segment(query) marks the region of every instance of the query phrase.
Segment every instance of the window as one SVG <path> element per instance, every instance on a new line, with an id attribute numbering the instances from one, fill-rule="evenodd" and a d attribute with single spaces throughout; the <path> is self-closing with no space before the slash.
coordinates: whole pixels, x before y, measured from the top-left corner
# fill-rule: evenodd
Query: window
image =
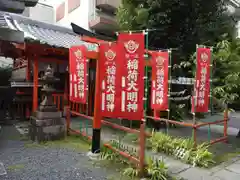
<path id="1" fill-rule="evenodd" d="M 68 13 L 72 12 L 74 10 L 80 6 L 80 0 L 68 0 Z"/>
<path id="2" fill-rule="evenodd" d="M 62 19 L 65 15 L 65 2 L 63 3 L 57 7 L 56 12 L 56 21 L 58 21 Z"/>

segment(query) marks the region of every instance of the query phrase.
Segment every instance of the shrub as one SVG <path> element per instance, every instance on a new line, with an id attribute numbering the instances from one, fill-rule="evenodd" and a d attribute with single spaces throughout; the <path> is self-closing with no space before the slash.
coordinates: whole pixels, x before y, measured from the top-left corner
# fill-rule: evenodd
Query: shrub
<path id="1" fill-rule="evenodd" d="M 213 155 L 212 153 L 208 151 L 208 144 L 203 143 L 203 144 L 198 145 L 195 149 L 193 140 L 188 138 L 189 139 L 179 138 L 175 138 L 166 134 L 164 134 L 160 132 L 154 132 L 153 134 L 152 132 L 152 137 L 147 140 L 147 143 L 149 147 L 151 147 L 154 152 L 162 152 L 175 157 L 175 158 L 180 159 L 186 163 L 201 167 L 208 167 L 215 162 L 213 160 Z"/>

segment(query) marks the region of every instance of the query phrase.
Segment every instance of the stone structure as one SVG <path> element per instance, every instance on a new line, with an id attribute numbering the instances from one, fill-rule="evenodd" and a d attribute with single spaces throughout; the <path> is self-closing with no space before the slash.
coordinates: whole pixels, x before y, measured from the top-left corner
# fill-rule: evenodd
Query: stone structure
<path id="1" fill-rule="evenodd" d="M 65 121 L 62 117 L 62 112 L 59 112 L 53 102 L 52 94 L 55 90 L 53 86 L 53 85 L 57 80 L 53 75 L 53 70 L 50 65 L 49 65 L 46 70 L 44 76 L 40 79 L 43 83 L 44 85 L 42 89 L 42 93 L 43 92 L 45 96 L 38 109 L 30 119 L 29 133 L 31 140 L 40 142 L 43 141 L 52 140 L 56 140 L 61 139 L 65 137 L 66 128 L 65 127 Z"/>

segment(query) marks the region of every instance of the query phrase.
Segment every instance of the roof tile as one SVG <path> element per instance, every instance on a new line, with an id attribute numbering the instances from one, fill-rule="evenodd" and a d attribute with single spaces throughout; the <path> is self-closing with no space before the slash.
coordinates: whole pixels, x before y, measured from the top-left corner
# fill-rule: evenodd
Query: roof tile
<path id="1" fill-rule="evenodd" d="M 72 46 L 80 45 L 84 44 L 88 49 L 90 51 L 98 51 L 98 47 L 97 44 L 89 43 L 80 40 L 80 37 L 71 30 L 66 28 L 41 22 L 40 21 L 36 21 L 26 17 L 10 13 L 8 13 L 0 12 L 0 27 L 7 27 L 11 29 L 11 27 L 16 27 L 18 31 L 23 31 L 26 40 L 37 41 L 41 43 L 56 47 L 69 48 Z M 10 21 L 6 21 L 6 18 L 11 19 Z"/>

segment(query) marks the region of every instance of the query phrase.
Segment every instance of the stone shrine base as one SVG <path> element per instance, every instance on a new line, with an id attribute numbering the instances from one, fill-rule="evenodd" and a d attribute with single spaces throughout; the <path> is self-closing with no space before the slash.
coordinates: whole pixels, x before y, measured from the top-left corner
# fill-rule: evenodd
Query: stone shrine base
<path id="1" fill-rule="evenodd" d="M 66 134 L 66 130 L 65 119 L 60 117 L 55 118 L 52 116 L 51 118 L 43 119 L 39 119 L 37 114 L 36 118 L 35 116 L 31 116 L 30 118 L 29 133 L 30 139 L 33 141 L 42 142 L 44 141 L 59 140 L 64 138 Z M 42 113 L 41 111 L 40 115 Z M 57 111 L 56 114 L 58 113 Z"/>

